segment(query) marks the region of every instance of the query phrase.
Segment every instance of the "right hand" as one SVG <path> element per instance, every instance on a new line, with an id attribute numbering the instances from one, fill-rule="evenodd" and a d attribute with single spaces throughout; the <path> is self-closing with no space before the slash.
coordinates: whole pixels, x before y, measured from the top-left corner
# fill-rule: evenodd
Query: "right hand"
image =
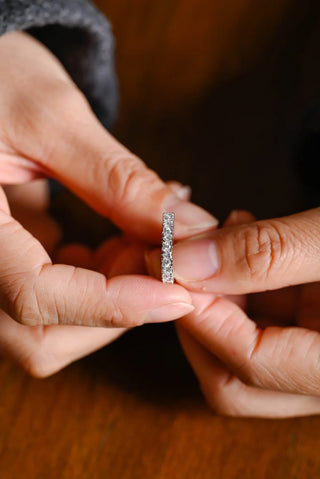
<path id="1" fill-rule="evenodd" d="M 100 124 L 89 107 L 87 102 L 56 58 L 40 43 L 25 33 L 13 32 L 0 37 L 0 65 L 3 71 L 0 87 L 0 184 L 25 183 L 42 176 L 52 176 L 61 182 L 101 214 L 108 217 L 127 234 L 146 242 L 158 243 L 161 236 L 161 218 L 163 210 L 174 211 L 176 215 L 175 231 L 177 240 L 212 228 L 218 223 L 213 217 L 198 207 L 182 200 L 136 157 L 114 139 Z M 4 190 L 0 187 L 0 306 L 4 315 L 25 326 L 72 325 L 128 328 L 147 322 L 166 321 L 178 318 L 190 310 L 190 294 L 180 285 L 164 285 L 145 275 L 118 275 L 107 280 L 104 274 L 85 268 L 79 268 L 65 264 L 54 264 L 42 245 L 12 216 Z"/>

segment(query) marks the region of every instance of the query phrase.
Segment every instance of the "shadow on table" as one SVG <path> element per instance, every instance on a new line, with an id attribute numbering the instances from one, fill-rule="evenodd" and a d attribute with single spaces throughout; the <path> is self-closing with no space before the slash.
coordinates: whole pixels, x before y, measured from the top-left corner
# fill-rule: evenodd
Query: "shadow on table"
<path id="1" fill-rule="evenodd" d="M 184 407 L 191 403 L 193 407 L 197 404 L 203 406 L 203 399 L 196 379 L 181 349 L 172 323 L 168 324 L 142 326 L 127 333 L 113 343 L 80 362 L 80 366 L 88 373 L 105 382 L 131 394 L 137 395 L 143 399 L 157 404 L 177 408 L 183 403 Z"/>

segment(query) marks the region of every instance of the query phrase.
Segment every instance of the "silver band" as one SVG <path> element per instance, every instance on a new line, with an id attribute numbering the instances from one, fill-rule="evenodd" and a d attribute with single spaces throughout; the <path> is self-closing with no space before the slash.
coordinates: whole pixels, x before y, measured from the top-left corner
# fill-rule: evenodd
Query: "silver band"
<path id="1" fill-rule="evenodd" d="M 161 267 L 162 283 L 174 283 L 173 272 L 173 267 L 172 250 L 173 240 L 174 218 L 174 213 L 163 213 L 162 230 L 162 242 L 161 263 Z"/>

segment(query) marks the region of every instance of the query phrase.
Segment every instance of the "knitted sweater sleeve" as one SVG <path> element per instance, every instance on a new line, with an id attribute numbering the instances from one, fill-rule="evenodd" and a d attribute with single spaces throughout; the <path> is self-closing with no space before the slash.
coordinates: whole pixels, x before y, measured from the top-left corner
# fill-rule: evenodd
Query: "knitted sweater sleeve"
<path id="1" fill-rule="evenodd" d="M 88 0 L 0 0 L 0 36 L 10 31 L 25 30 L 43 42 L 60 60 L 77 86 L 81 89 L 88 99 L 94 112 L 105 126 L 109 126 L 114 118 L 117 107 L 117 83 L 114 68 L 114 44 L 110 25 L 106 18 Z"/>

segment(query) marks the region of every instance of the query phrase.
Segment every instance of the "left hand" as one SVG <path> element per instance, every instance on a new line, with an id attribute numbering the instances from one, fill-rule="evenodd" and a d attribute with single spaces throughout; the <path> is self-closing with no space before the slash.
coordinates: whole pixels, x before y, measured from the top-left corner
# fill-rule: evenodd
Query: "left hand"
<path id="1" fill-rule="evenodd" d="M 48 332 L 56 330 L 42 327 L 46 325 L 76 325 L 98 327 L 125 328 L 139 325 L 143 322 L 156 322 L 173 320 L 192 309 L 189 292 L 177 285 L 164 285 L 141 274 L 124 274 L 122 269 L 110 279 L 96 271 L 95 256 L 88 252 L 86 267 L 75 268 L 76 259 L 71 267 L 67 264 L 53 264 L 51 259 L 68 263 L 67 259 L 50 257 L 35 236 L 41 233 L 41 221 L 37 221 L 33 211 L 29 217 L 33 227 L 24 224 L 10 207 L 3 185 L 27 184 L 36 178 L 47 176 L 57 179 L 95 210 L 115 223 L 120 229 L 138 240 L 157 243 L 161 232 L 161 213 L 168 208 L 178 214 L 177 231 L 179 238 L 215 227 L 217 221 L 199 207 L 181 199 L 151 170 L 138 158 L 112 137 L 97 120 L 84 96 L 77 88 L 57 58 L 42 44 L 25 32 L 10 32 L 0 38 L 0 67 L 2 72 L 0 86 L 0 241 L 0 351 L 6 352 L 26 367 L 33 375 L 45 375 L 83 354 L 80 341 L 68 349 L 68 341 L 57 341 L 52 350 Z M 85 331 L 81 333 L 88 352 L 95 346 L 89 335 Z M 20 325 L 41 326 L 30 330 L 32 337 L 27 340 Z M 98 341 L 106 341 L 112 333 L 105 332 L 99 336 Z M 107 253 L 111 260 L 115 258 L 119 250 L 115 247 L 116 251 Z M 134 246 L 133 255 L 140 257 L 140 247 Z M 10 317 L 19 323 L 11 327 Z M 48 351 L 51 361 L 48 365 Z"/>
<path id="2" fill-rule="evenodd" d="M 56 262 L 97 271 L 109 278 L 119 275 L 142 274 L 147 274 L 144 259 L 144 251 L 152 246 L 144 242 L 131 239 L 127 236 L 110 238 L 103 242 L 96 251 L 92 251 L 84 245 L 78 244 L 59 246 L 61 231 L 59 226 L 47 212 L 49 201 L 48 187 L 47 180 L 42 179 L 19 185 L 9 185 L 4 188 L 11 212 L 15 219 L 40 242 L 46 251 Z M 31 375 L 38 377 L 46 377 L 58 371 L 69 364 L 107 345 L 124 333 L 128 329 L 122 328 L 114 328 L 56 325 L 26 326 L 16 322 L 2 310 L 0 310 L 0 353 L 14 360 Z M 167 182 L 167 186 L 182 200 L 189 200 L 188 188 L 177 182 Z"/>
<path id="3" fill-rule="evenodd" d="M 177 329 L 185 352 L 200 382 L 201 387 L 210 405 L 218 412 L 229 415 L 244 416 L 279 417 L 300 416 L 320 413 L 320 282 L 320 214 L 320 208 L 285 218 L 254 222 L 252 217 L 245 212 L 228 221 L 229 227 L 178 242 L 174 247 L 173 255 L 176 280 L 192 292 L 192 300 L 196 310 L 177 321 Z M 148 257 L 150 269 L 156 258 L 156 253 L 152 252 Z M 247 296 L 239 296 L 247 293 L 268 291 L 274 291 Z M 246 307 L 256 320 L 251 320 L 245 312 Z M 289 288 L 284 288 L 290 285 L 299 285 Z"/>
<path id="4" fill-rule="evenodd" d="M 146 274 L 143 257 L 146 246 L 144 243 L 131 240 L 125 237 L 108 239 L 95 252 L 80 244 L 75 244 L 57 247 L 61 234 L 60 227 L 46 212 L 48 200 L 46 180 L 38 180 L 28 184 L 9 186 L 5 188 L 12 213 L 22 226 L 37 238 L 48 253 L 53 256 L 55 261 L 97 271 L 111 278 L 119 274 Z M 126 328 L 113 328 L 60 325 L 36 326 L 28 326 L 17 323 L 1 309 L 0 314 L 0 352 L 14 360 L 29 373 L 37 377 L 43 377 L 53 374 L 70 363 L 108 344 L 125 332 Z"/>

